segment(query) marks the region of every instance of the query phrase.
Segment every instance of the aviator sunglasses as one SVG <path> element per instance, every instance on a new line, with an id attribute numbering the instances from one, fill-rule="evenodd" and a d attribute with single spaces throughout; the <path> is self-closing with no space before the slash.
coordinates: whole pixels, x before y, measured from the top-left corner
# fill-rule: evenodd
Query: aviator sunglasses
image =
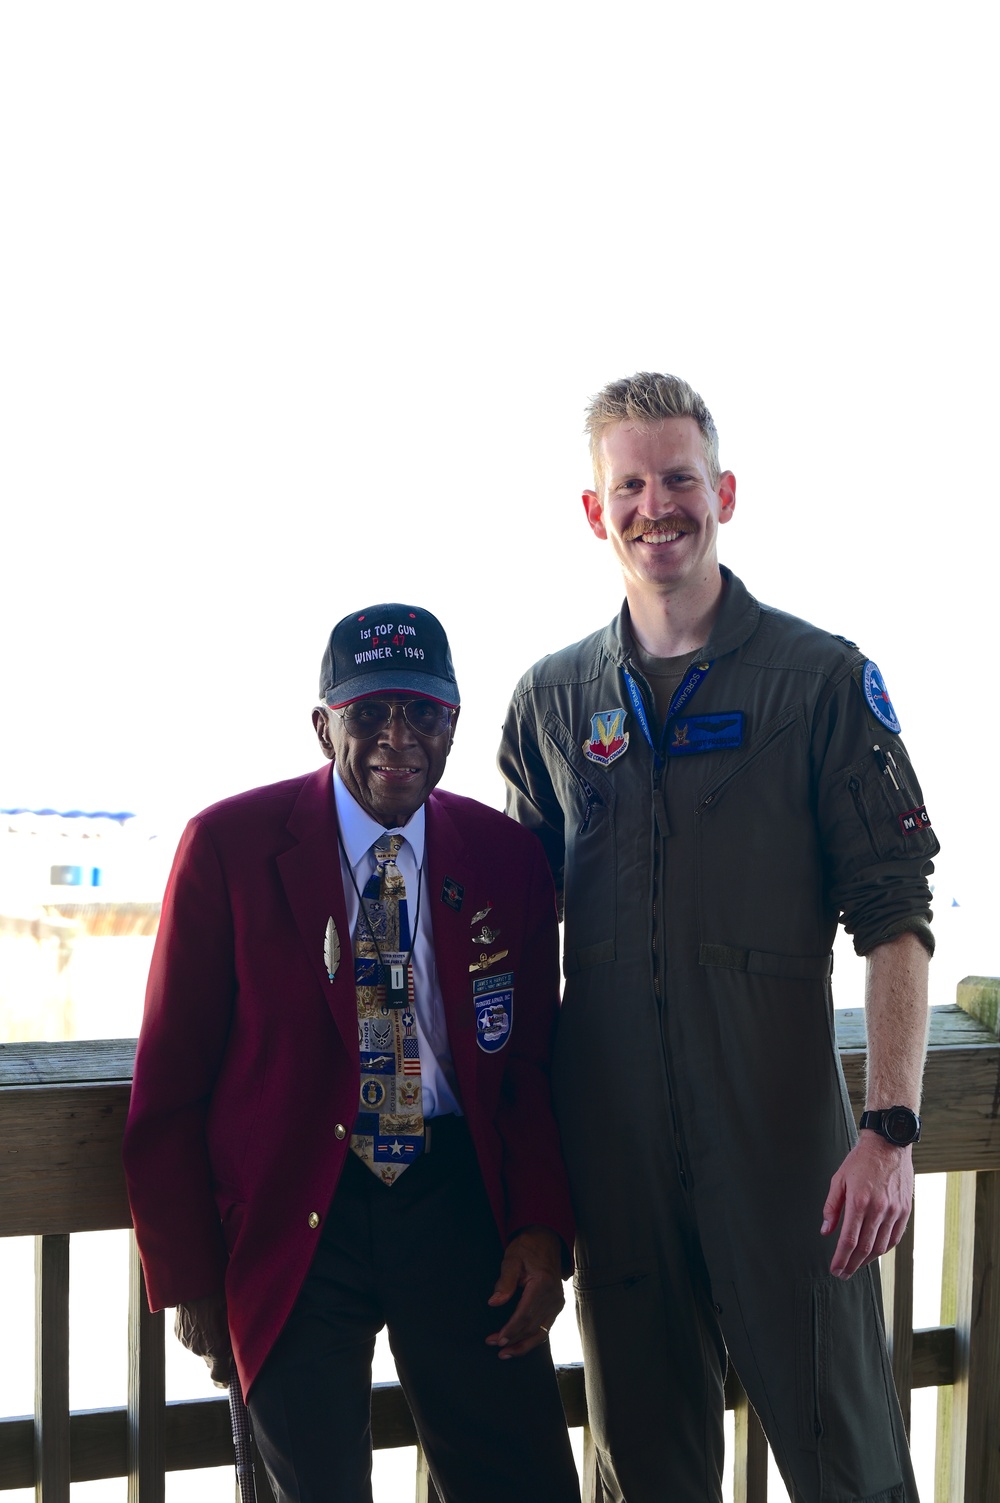
<path id="1" fill-rule="evenodd" d="M 357 700 L 338 712 L 348 735 L 354 739 L 367 739 L 379 733 L 389 725 L 396 710 L 401 710 L 407 725 L 419 734 L 434 737 L 444 734 L 450 727 L 454 711 L 449 707 L 431 699 L 415 699 L 404 703 L 383 701 L 375 699 Z"/>

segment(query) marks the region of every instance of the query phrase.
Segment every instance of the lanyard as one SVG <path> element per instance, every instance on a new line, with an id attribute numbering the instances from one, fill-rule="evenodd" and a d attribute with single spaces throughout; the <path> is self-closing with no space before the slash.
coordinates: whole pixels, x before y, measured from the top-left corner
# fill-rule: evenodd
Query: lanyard
<path id="1" fill-rule="evenodd" d="M 689 702 L 713 665 L 708 661 L 691 665 L 687 675 L 672 697 L 660 740 L 660 749 L 655 745 L 646 709 L 637 683 L 624 665 L 621 670 L 634 712 L 644 736 L 653 753 L 654 764 L 658 770 L 664 763 L 662 752 L 669 726 L 674 719 Z"/>

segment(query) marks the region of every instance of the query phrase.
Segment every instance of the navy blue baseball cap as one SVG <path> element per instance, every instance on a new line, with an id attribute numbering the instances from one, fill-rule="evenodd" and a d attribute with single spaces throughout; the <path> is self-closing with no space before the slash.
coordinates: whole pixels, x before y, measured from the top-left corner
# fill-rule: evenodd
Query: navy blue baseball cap
<path id="1" fill-rule="evenodd" d="M 319 695 L 331 708 L 339 708 L 356 699 L 374 695 L 409 691 L 452 707 L 459 707 L 460 698 L 447 637 L 441 624 L 433 614 L 417 606 L 385 602 L 345 616 L 332 630 L 322 661 Z"/>

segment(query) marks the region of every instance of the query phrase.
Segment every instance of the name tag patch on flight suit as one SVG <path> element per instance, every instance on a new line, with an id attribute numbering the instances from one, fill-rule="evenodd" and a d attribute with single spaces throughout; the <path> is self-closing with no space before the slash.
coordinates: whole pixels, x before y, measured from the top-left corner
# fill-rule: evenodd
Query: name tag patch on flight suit
<path id="1" fill-rule="evenodd" d="M 625 753 L 629 743 L 629 733 L 624 731 L 625 711 L 623 706 L 596 713 L 592 716 L 591 735 L 581 746 L 586 757 L 599 765 L 608 766 Z"/>
<path id="2" fill-rule="evenodd" d="M 473 982 L 473 996 L 476 1014 L 477 1043 L 484 1052 L 493 1053 L 502 1048 L 509 1038 L 512 1024 L 512 1006 L 514 973 L 510 972 L 491 977 L 478 979 Z"/>
<path id="3" fill-rule="evenodd" d="M 867 660 L 863 669 L 861 685 L 867 705 L 880 724 L 894 734 L 900 734 L 901 727 L 890 699 L 881 673 L 873 661 Z"/>
<path id="4" fill-rule="evenodd" d="M 931 827 L 931 820 L 927 812 L 925 804 L 899 815 L 900 824 L 904 834 L 908 835 Z"/>
<path id="5" fill-rule="evenodd" d="M 673 723 L 667 746 L 667 755 L 672 757 L 704 753 L 712 751 L 737 748 L 742 744 L 744 716 L 742 710 L 709 715 L 691 716 Z"/>

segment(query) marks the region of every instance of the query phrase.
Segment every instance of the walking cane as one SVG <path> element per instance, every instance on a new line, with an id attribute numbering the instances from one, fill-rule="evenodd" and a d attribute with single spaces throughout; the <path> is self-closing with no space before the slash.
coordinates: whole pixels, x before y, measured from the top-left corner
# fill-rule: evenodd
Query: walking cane
<path id="1" fill-rule="evenodd" d="M 235 1360 L 232 1366 L 228 1392 L 235 1457 L 236 1471 L 241 1503 L 256 1503 L 256 1496 L 249 1415 L 244 1400 Z"/>

